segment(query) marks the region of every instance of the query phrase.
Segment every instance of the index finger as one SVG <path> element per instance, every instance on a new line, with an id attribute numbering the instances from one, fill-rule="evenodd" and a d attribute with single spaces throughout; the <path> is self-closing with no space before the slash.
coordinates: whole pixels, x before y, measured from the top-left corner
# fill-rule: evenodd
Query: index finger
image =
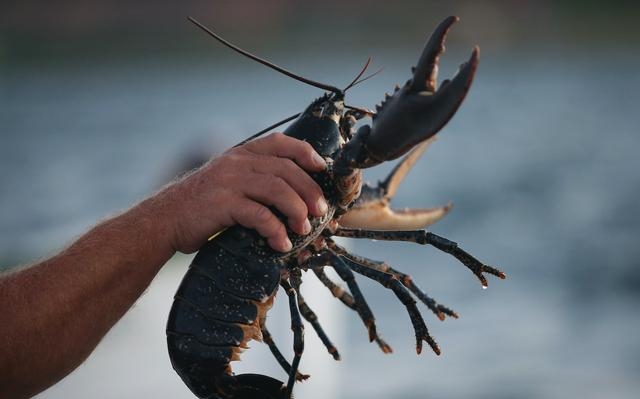
<path id="1" fill-rule="evenodd" d="M 308 171 L 321 171 L 326 169 L 326 162 L 323 157 L 318 154 L 309 143 L 280 133 L 273 133 L 268 136 L 251 141 L 244 145 L 247 150 L 260 154 L 276 156 L 291 159 L 304 169 Z"/>

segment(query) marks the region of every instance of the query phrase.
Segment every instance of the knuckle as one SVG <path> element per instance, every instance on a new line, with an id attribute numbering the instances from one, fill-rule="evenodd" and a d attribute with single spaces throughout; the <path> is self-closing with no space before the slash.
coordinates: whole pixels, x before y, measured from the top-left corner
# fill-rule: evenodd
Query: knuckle
<path id="1" fill-rule="evenodd" d="M 307 218 L 308 214 L 308 210 L 306 206 L 303 202 L 301 202 L 295 206 L 293 214 L 291 217 L 291 219 L 299 221 L 302 221 Z"/>
<path id="2" fill-rule="evenodd" d="M 311 144 L 305 141 L 301 141 L 301 151 L 307 156 L 311 157 L 315 151 L 315 150 Z"/>
<path id="3" fill-rule="evenodd" d="M 242 160 L 243 156 L 242 152 L 239 151 L 237 152 L 230 153 L 224 157 L 227 164 L 225 166 L 231 169 L 242 163 Z"/>
<path id="4" fill-rule="evenodd" d="M 277 237 L 285 237 L 287 236 L 286 231 L 286 229 L 282 223 L 278 222 L 274 222 L 274 226 L 272 234 L 272 236 Z"/>
<path id="5" fill-rule="evenodd" d="M 239 147 L 231 150 L 223 154 L 220 158 L 224 160 L 224 167 L 230 168 L 234 169 L 244 164 L 246 159 L 251 156 L 251 152 L 246 148 Z"/>
<path id="6" fill-rule="evenodd" d="M 294 209 L 292 218 L 295 220 L 304 221 L 302 220 L 306 219 L 309 214 L 309 210 L 305 202 L 301 199 L 300 200 L 296 202 Z"/>
<path id="7" fill-rule="evenodd" d="M 285 180 L 277 175 L 269 174 L 266 182 L 269 190 L 272 194 L 279 195 L 289 188 L 289 187 Z"/>
<path id="8" fill-rule="evenodd" d="M 294 160 L 287 158 L 280 158 L 279 161 L 279 167 L 283 172 L 288 173 L 293 173 L 298 172 L 296 171 L 300 169 L 299 167 Z"/>
<path id="9" fill-rule="evenodd" d="M 314 187 L 310 189 L 310 194 L 309 192 L 308 197 L 309 201 L 313 202 L 314 204 L 322 198 L 324 197 L 324 194 L 320 188 L 316 185 Z"/>
<path id="10" fill-rule="evenodd" d="M 283 202 L 286 207 L 288 211 L 288 216 L 295 217 L 303 214 L 306 210 L 306 206 L 303 200 L 299 196 L 292 192 L 289 198 L 283 198 Z"/>
<path id="11" fill-rule="evenodd" d="M 273 219 L 260 225 L 257 229 L 261 235 L 266 237 L 281 238 L 286 236 L 286 230 L 284 226 L 277 218 L 273 218 Z"/>
<path id="12" fill-rule="evenodd" d="M 306 200 L 310 200 L 314 201 L 318 199 L 323 195 L 321 188 L 318 185 L 310 176 L 307 175 L 303 177 L 301 187 L 298 193 Z"/>
<path id="13" fill-rule="evenodd" d="M 261 205 L 257 205 L 254 209 L 253 212 L 253 216 L 257 222 L 266 224 L 274 218 L 274 216 L 270 210 L 266 207 Z"/>
<path id="14" fill-rule="evenodd" d="M 267 136 L 270 140 L 277 144 L 280 144 L 285 142 L 287 137 L 283 133 L 277 132 L 275 132 Z"/>

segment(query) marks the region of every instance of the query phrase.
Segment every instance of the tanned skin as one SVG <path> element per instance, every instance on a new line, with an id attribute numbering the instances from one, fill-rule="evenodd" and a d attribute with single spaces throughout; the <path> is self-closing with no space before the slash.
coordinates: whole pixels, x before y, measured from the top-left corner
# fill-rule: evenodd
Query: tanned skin
<path id="1" fill-rule="evenodd" d="M 100 223 L 60 253 L 39 263 L 0 275 L 0 398 L 28 398 L 55 384 L 83 362 L 113 325 L 122 317 L 149 285 L 162 266 L 177 252 L 192 253 L 218 231 L 236 224 L 257 230 L 275 250 L 285 251 L 291 248 L 284 226 L 268 207 L 273 206 L 285 215 L 290 228 L 300 234 L 309 234 L 307 215 L 320 216 L 327 210 L 321 190 L 306 172 L 322 171 L 326 166 L 324 160 L 307 143 L 276 133 L 230 150 L 123 213 Z"/>

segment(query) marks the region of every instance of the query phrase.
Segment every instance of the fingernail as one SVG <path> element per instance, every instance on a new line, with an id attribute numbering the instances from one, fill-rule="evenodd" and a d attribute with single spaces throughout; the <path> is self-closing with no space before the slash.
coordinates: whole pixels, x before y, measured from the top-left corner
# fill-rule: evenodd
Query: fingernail
<path id="1" fill-rule="evenodd" d="M 327 203 L 325 199 L 321 197 L 321 198 L 318 199 L 317 206 L 318 211 L 322 214 L 326 214 L 328 210 L 328 207 Z"/>
<path id="2" fill-rule="evenodd" d="M 304 220 L 303 229 L 303 234 L 308 234 L 311 232 L 311 228 L 312 228 L 310 223 L 308 219 L 306 219 Z"/>
<path id="3" fill-rule="evenodd" d="M 289 238 L 287 237 L 283 243 L 283 250 L 286 252 L 290 251 L 292 248 L 292 244 Z"/>
<path id="4" fill-rule="evenodd" d="M 319 166 L 326 168 L 326 162 L 324 158 L 316 152 L 314 150 L 313 155 L 313 161 Z"/>

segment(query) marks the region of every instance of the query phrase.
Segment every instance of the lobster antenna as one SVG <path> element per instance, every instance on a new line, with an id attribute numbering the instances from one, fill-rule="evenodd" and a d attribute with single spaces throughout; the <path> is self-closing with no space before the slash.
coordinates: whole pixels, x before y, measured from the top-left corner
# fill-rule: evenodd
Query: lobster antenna
<path id="1" fill-rule="evenodd" d="M 372 59 L 373 58 L 369 57 L 368 58 L 365 64 L 362 69 L 358 74 L 352 81 L 348 86 L 343 89 L 343 92 L 345 92 L 350 88 L 355 85 L 358 80 L 364 73 L 368 67 Z"/>
<path id="2" fill-rule="evenodd" d="M 270 126 L 245 139 L 231 148 L 234 148 L 243 145 L 252 140 L 277 127 L 294 119 L 298 117 L 301 113 L 296 113 L 298 114 L 293 115 Z"/>
<path id="3" fill-rule="evenodd" d="M 381 68 L 376 71 L 377 72 L 372 73 L 357 81 L 356 81 L 349 86 L 350 87 L 352 87 L 365 81 L 377 75 L 382 72 L 384 68 Z"/>
<path id="4" fill-rule="evenodd" d="M 317 82 L 300 76 L 293 73 L 266 60 L 252 54 L 227 41 L 213 32 L 193 18 L 188 16 L 188 20 L 196 25 L 209 35 L 224 45 L 241 54 L 270 68 L 275 70 L 292 78 L 315 87 L 316 87 L 335 93 L 341 93 L 342 91 L 336 87 Z"/>

